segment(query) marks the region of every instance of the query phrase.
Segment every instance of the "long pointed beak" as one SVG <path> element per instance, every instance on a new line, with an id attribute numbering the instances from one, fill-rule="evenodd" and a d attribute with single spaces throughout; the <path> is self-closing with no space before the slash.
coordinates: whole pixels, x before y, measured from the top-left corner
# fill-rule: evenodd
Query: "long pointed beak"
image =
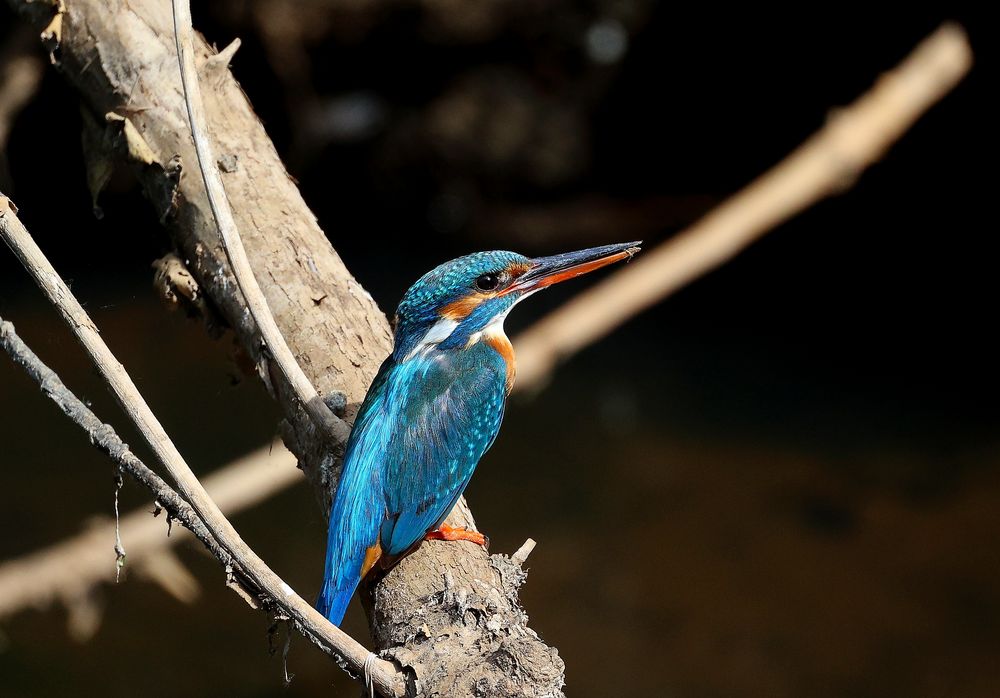
<path id="1" fill-rule="evenodd" d="M 624 259 L 631 257 L 640 251 L 641 241 L 636 241 L 586 249 L 579 251 L 532 259 L 530 268 L 509 287 L 499 294 L 503 295 L 518 291 L 536 290 L 582 275 Z"/>

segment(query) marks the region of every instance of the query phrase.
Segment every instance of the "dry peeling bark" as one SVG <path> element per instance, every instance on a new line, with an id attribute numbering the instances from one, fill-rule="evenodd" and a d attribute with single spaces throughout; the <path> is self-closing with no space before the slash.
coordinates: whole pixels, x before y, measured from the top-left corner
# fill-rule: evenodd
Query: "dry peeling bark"
<path id="1" fill-rule="evenodd" d="M 131 164 L 198 286 L 235 333 L 286 414 L 285 437 L 327 511 L 339 448 L 315 431 L 270 363 L 226 263 L 198 172 L 185 113 L 173 41 L 170 3 L 165 0 L 75 0 L 68 2 L 9 0 L 11 6 L 40 31 L 54 62 L 82 96 L 90 184 L 95 198 L 116 158 Z M 287 342 L 320 393 L 351 416 L 392 343 L 385 315 L 344 266 L 286 172 L 269 138 L 228 68 L 231 52 L 217 53 L 199 38 L 196 48 L 209 123 L 225 184 L 252 265 Z M 412 670 L 419 695 L 561 696 L 564 666 L 556 651 L 538 640 L 516 598 L 525 573 L 505 555 L 490 556 L 472 544 L 425 544 L 368 591 L 367 605 L 377 648 Z M 474 525 L 468 509 L 460 506 L 451 517 L 452 523 Z"/>
<path id="2" fill-rule="evenodd" d="M 386 649 L 385 656 L 417 670 L 417 689 L 424 695 L 447 696 L 562 696 L 564 666 L 555 648 L 547 647 L 527 625 L 528 618 L 519 604 L 517 593 L 526 576 L 520 565 L 505 554 L 440 556 L 416 554 L 406 558 L 391 570 L 385 581 L 375 588 L 369 613 L 376 645 Z M 435 542 L 434 548 L 446 547 L 448 543 Z M 464 542 L 461 546 L 471 548 L 475 545 Z"/>

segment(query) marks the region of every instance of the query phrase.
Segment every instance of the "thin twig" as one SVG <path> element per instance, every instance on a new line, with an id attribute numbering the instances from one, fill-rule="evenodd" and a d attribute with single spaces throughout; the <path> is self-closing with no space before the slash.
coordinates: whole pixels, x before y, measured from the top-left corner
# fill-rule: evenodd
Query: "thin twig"
<path id="1" fill-rule="evenodd" d="M 120 573 L 125 563 L 126 555 L 126 551 L 122 541 L 120 525 L 120 509 L 119 504 L 120 496 L 120 492 L 123 485 L 123 476 L 121 467 L 119 467 L 115 474 L 114 503 L 114 550 L 116 554 L 115 571 L 115 582 L 120 582 Z"/>
<path id="2" fill-rule="evenodd" d="M 365 667 L 370 652 L 348 635 L 332 624 L 299 596 L 245 543 L 205 490 L 165 431 L 124 369 L 101 338 L 95 325 L 33 240 L 16 215 L 16 210 L 7 197 L 0 195 L 0 239 L 7 243 L 63 318 L 90 357 L 117 399 L 176 483 L 180 494 L 188 501 L 217 540 L 254 584 L 295 622 L 299 630 L 324 651 L 341 658 L 346 666 L 359 675 Z M 390 662 L 379 660 L 372 664 L 373 678 L 380 693 L 387 696 L 404 696 L 404 675 Z"/>
<path id="3" fill-rule="evenodd" d="M 108 456 L 138 482 L 148 489 L 170 517 L 180 522 L 216 557 L 225 565 L 233 565 L 234 561 L 226 550 L 221 547 L 210 531 L 206 528 L 197 514 L 167 483 L 135 456 L 110 425 L 102 422 L 61 380 L 18 336 L 13 325 L 0 317 L 0 346 L 39 386 L 44 394 L 52 400 L 74 423 L 85 431 L 93 444 Z M 6 237 L 7 218 L 2 207 L 6 199 L 0 195 L 0 236 Z M 0 617 L 6 608 L 0 604 Z M 4 603 L 6 594 L 0 594 Z"/>
<path id="4" fill-rule="evenodd" d="M 972 53 L 964 31 L 957 25 L 947 23 L 922 42 L 897 68 L 881 77 L 874 87 L 850 106 L 831 115 L 827 124 L 783 161 L 696 223 L 604 281 L 583 293 L 521 334 L 514 343 L 518 360 L 518 388 L 536 388 L 561 361 L 605 335 L 625 321 L 728 260 L 765 233 L 819 201 L 848 188 L 867 167 L 879 160 L 919 117 L 957 85 L 972 66 Z"/>
<path id="5" fill-rule="evenodd" d="M 114 537 L 116 525 L 111 522 L 90 528 L 67 539 L 23 557 L 6 561 L 0 567 L 0 619 L 28 608 L 41 609 L 59 601 L 68 605 L 89 596 L 97 585 L 113 581 L 118 572 L 109 563 L 106 543 Z M 253 506 L 294 483 L 303 481 L 294 456 L 280 445 L 261 448 L 215 471 L 204 480 L 205 488 L 228 515 Z M 151 515 L 150 506 L 144 506 L 121 517 L 120 537 L 129 543 L 129 569 L 135 569 L 163 586 L 165 590 L 183 600 L 191 600 L 191 580 L 179 578 L 176 564 L 163 564 L 173 546 L 191 538 L 182 531 L 168 536 L 164 521 Z M 164 509 L 167 520 L 175 518 L 186 524 L 184 519 L 191 517 L 200 531 L 209 536 L 209 552 L 216 557 L 223 556 L 223 565 L 232 565 L 231 558 L 216 543 L 187 504 L 182 502 L 180 511 L 157 490 L 150 487 L 158 507 Z M 38 368 L 37 357 L 29 359 L 21 343 L 16 353 Z M 4 336 L 4 348 L 9 351 L 15 346 Z M 70 394 L 60 383 L 60 396 Z M 176 493 L 164 484 L 174 498 Z"/>
<path id="6" fill-rule="evenodd" d="M 336 416 L 318 394 L 313 384 L 304 373 L 278 327 L 252 269 L 236 225 L 207 133 L 207 123 L 195 63 L 192 37 L 193 29 L 188 0 L 172 0 L 175 40 L 185 101 L 199 166 L 205 185 L 208 198 L 231 269 L 264 343 L 281 372 L 296 394 L 304 409 L 321 429 L 337 443 L 345 443 L 351 429 Z"/>

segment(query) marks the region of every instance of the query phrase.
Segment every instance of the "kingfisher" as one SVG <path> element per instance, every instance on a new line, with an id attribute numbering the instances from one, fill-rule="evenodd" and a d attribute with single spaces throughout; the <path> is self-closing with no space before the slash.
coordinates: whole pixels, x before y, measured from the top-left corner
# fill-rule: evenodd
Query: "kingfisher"
<path id="1" fill-rule="evenodd" d="M 515 351 L 503 330 L 504 319 L 516 304 L 544 288 L 630 257 L 639 251 L 639 241 L 532 259 L 510 251 L 480 252 L 454 259 L 425 274 L 406 292 L 395 313 L 394 348 L 377 373 L 360 408 L 346 446 L 342 470 L 329 521 L 324 581 L 316 608 L 338 626 L 360 581 L 376 568 L 384 571 L 427 539 L 469 541 L 485 546 L 487 540 L 480 532 L 447 526 L 444 522 L 468 484 L 477 464 L 496 438 L 515 376 Z"/>

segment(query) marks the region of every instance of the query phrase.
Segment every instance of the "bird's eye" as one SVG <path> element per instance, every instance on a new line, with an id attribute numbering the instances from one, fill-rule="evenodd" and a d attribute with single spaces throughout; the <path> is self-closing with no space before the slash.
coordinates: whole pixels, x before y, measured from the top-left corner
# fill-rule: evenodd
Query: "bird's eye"
<path id="1" fill-rule="evenodd" d="M 476 278 L 475 283 L 476 288 L 482 291 L 491 291 L 496 289 L 500 281 L 499 275 L 495 273 L 485 273 Z"/>

